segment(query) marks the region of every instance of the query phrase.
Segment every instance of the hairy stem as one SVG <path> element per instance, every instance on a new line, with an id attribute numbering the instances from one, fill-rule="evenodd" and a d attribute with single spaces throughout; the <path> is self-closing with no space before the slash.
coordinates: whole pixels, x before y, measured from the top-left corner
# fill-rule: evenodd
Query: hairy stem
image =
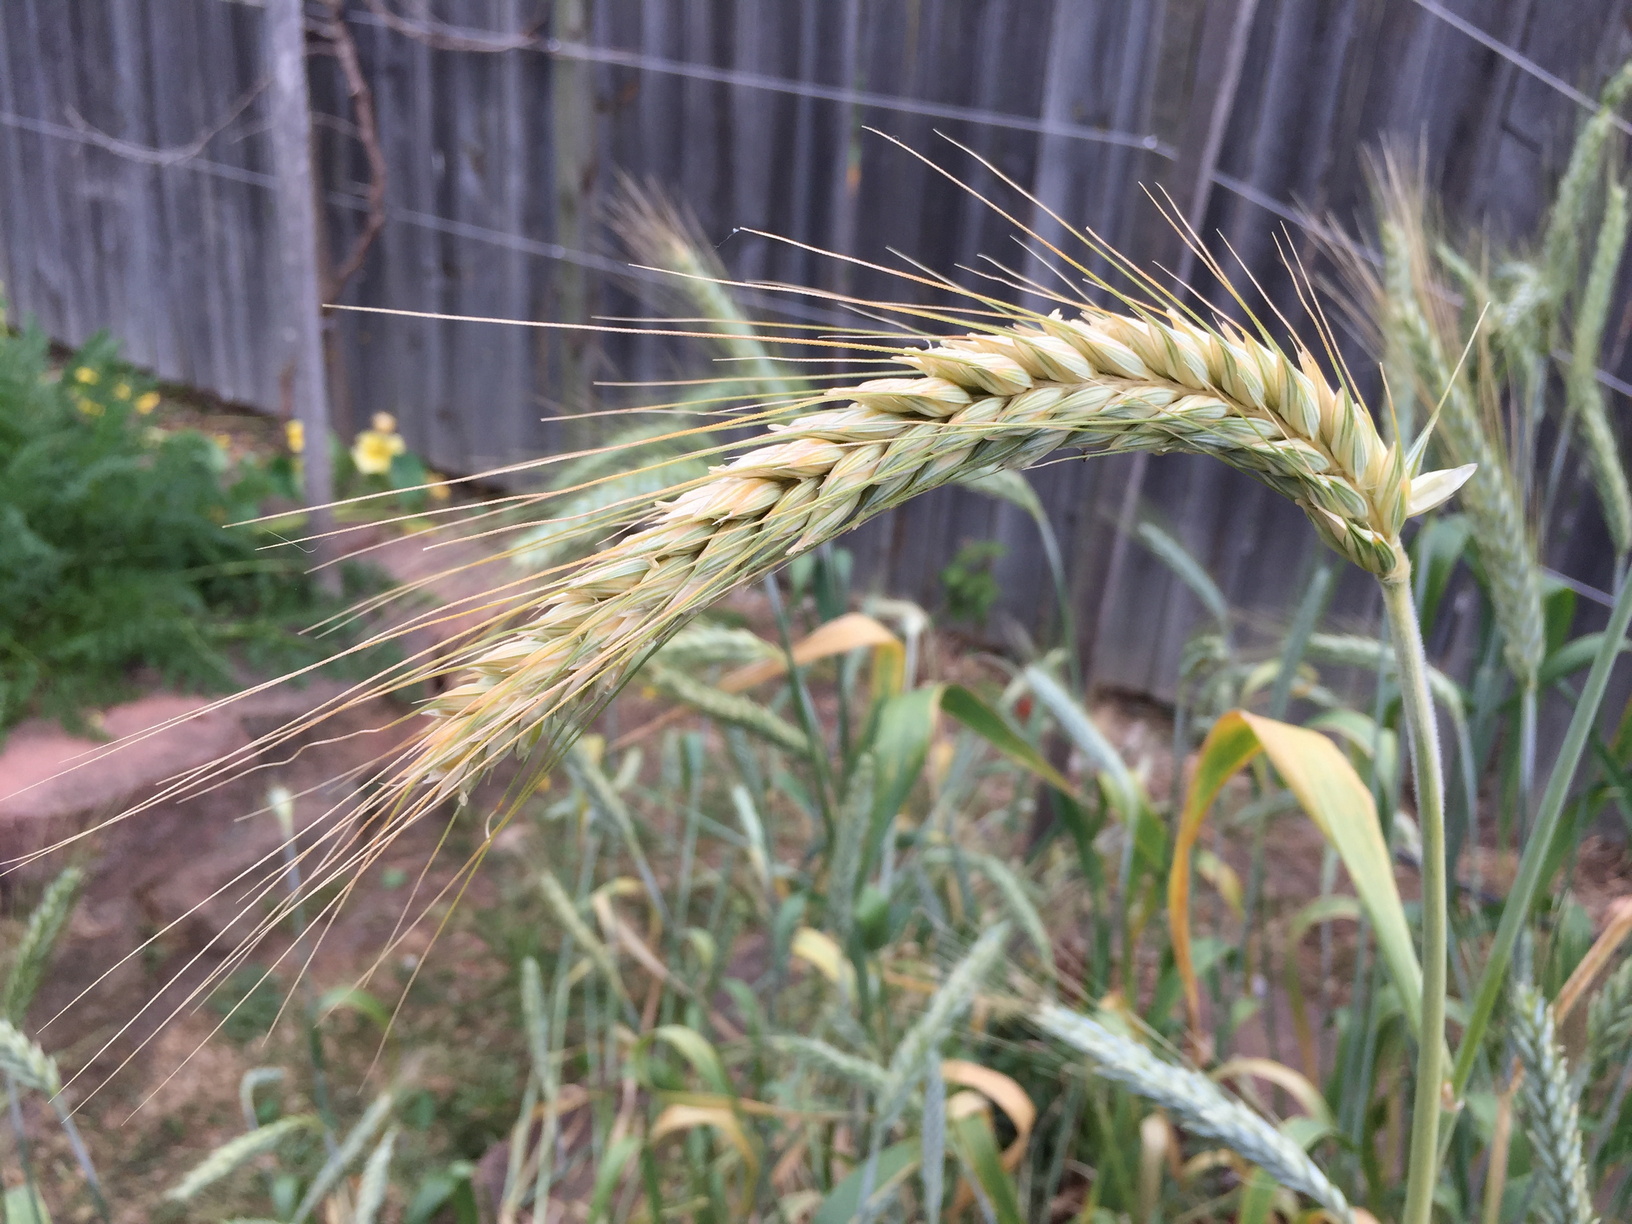
<path id="1" fill-rule="evenodd" d="M 1398 665 L 1400 688 L 1413 759 L 1418 816 L 1422 840 L 1422 1010 L 1418 1041 L 1418 1063 L 1406 1195 L 1401 1224 L 1429 1224 L 1439 1161 L 1437 1144 L 1445 1069 L 1444 1025 L 1447 984 L 1447 944 L 1448 912 L 1445 851 L 1443 770 L 1438 735 L 1427 682 L 1428 668 L 1408 575 L 1381 583 Z"/>

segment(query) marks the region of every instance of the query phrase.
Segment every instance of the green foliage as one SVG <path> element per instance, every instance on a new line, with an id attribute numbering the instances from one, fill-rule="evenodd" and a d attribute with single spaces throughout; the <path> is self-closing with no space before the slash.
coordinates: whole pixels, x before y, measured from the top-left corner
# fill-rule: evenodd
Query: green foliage
<path id="1" fill-rule="evenodd" d="M 948 617 L 955 622 L 984 626 L 992 609 L 1001 597 L 1001 589 L 992 571 L 993 564 L 1007 553 L 1005 546 L 996 541 L 971 541 L 965 543 L 951 561 L 941 570 L 939 575 Z"/>
<path id="2" fill-rule="evenodd" d="M 279 471 L 254 461 L 233 462 L 216 441 L 194 430 L 164 430 L 151 423 L 157 394 L 141 375 L 120 361 L 113 341 L 99 335 L 54 371 L 44 335 L 33 329 L 20 335 L 0 334 L 0 732 L 29 715 L 45 715 L 77 726 L 84 710 L 130 694 L 135 669 L 148 668 L 170 685 L 217 690 L 234 685 L 238 666 L 277 670 L 322 657 L 323 645 L 298 633 L 324 607 L 296 549 L 262 551 L 282 539 L 275 531 L 227 527 L 255 515 L 266 498 L 279 491 Z"/>

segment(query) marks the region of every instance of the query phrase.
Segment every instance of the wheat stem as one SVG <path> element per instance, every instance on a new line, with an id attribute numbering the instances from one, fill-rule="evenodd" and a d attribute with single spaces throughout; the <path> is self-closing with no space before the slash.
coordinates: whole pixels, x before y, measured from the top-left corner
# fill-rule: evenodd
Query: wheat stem
<path id="1" fill-rule="evenodd" d="M 1399 671 L 1399 682 L 1414 766 L 1418 815 L 1422 838 L 1422 959 L 1423 981 L 1416 1088 L 1403 1224 L 1429 1224 L 1438 1169 L 1438 1134 L 1445 1074 L 1444 1029 L 1447 983 L 1448 906 L 1445 855 L 1443 770 L 1437 728 L 1429 693 L 1426 654 L 1407 575 L 1381 584 Z"/>

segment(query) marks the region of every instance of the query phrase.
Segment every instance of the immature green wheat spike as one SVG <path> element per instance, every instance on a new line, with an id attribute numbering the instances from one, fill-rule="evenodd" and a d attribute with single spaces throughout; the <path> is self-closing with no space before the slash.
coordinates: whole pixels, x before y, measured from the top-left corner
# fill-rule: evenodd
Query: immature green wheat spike
<path id="1" fill-rule="evenodd" d="M 739 727 L 788 752 L 803 755 L 811 752 L 809 737 L 801 730 L 751 699 L 704 683 L 670 667 L 652 665 L 643 670 L 641 677 L 666 697 L 697 710 L 718 722 Z"/>
<path id="2" fill-rule="evenodd" d="M 1583 1156 L 1578 1103 L 1564 1056 L 1556 1043 L 1552 1010 L 1539 992 L 1528 985 L 1517 990 L 1513 1010 L 1512 1039 L 1523 1072 L 1522 1115 L 1531 1146 L 1537 1187 L 1533 1210 L 1547 1224 L 1594 1224 L 1595 1218 L 1588 1188 L 1586 1164 Z"/>
<path id="3" fill-rule="evenodd" d="M 176 1201 L 186 1201 L 259 1155 L 275 1150 L 285 1138 L 299 1131 L 317 1129 L 320 1123 L 314 1115 L 292 1115 L 256 1128 L 218 1147 L 190 1171 L 164 1197 Z"/>
<path id="4" fill-rule="evenodd" d="M 822 1040 L 798 1035 L 779 1035 L 769 1038 L 769 1044 L 778 1051 L 802 1059 L 824 1073 L 876 1094 L 888 1091 L 892 1083 L 889 1072 L 883 1067 L 869 1060 L 843 1051 Z"/>
<path id="5" fill-rule="evenodd" d="M 1222 1142 L 1247 1160 L 1259 1166 L 1282 1185 L 1321 1204 L 1338 1219 L 1352 1224 L 1353 1215 L 1345 1198 L 1297 1142 L 1227 1095 L 1208 1077 L 1161 1061 L 1139 1044 L 1117 1034 L 1088 1017 L 1051 1004 L 1043 1007 L 1033 1018 L 1043 1031 L 1092 1060 L 1097 1074 L 1168 1110 L 1183 1127 L 1205 1138 Z"/>
<path id="6" fill-rule="evenodd" d="M 757 634 L 747 629 L 705 624 L 686 627 L 669 640 L 654 656 L 653 662 L 681 671 L 689 671 L 708 666 L 738 667 L 779 658 L 782 652 Z"/>
<path id="7" fill-rule="evenodd" d="M 914 1085 L 923 1074 L 927 1060 L 939 1050 L 955 1022 L 971 1005 L 980 987 L 1000 963 L 1009 931 L 1007 922 L 999 922 L 985 931 L 948 975 L 923 1012 L 899 1041 L 889 1063 L 889 1084 L 879 1095 L 878 1114 L 886 1127 L 901 1113 Z"/>
<path id="8" fill-rule="evenodd" d="M 1492 603 L 1504 637 L 1505 660 L 1522 685 L 1533 685 L 1545 648 L 1539 572 L 1518 492 L 1501 449 L 1493 443 L 1466 369 L 1457 370 L 1462 345 L 1447 343 L 1455 331 L 1445 316 L 1444 294 L 1434 278 L 1428 250 L 1421 190 L 1398 161 L 1386 158 L 1378 174 L 1377 195 L 1385 269 L 1383 279 L 1372 281 L 1376 311 L 1388 344 L 1410 354 L 1417 381 L 1416 394 L 1430 405 L 1443 401 L 1434 443 L 1450 462 L 1474 466 L 1471 476 L 1461 490 L 1461 505 L 1475 525 L 1474 536 L 1487 572 Z M 1382 291 L 1409 284 L 1409 294 Z"/>
<path id="9" fill-rule="evenodd" d="M 292 1218 L 292 1224 L 302 1224 L 338 1184 L 349 1168 L 355 1163 L 375 1134 L 389 1117 L 395 1101 L 394 1093 L 387 1091 L 376 1098 L 358 1121 L 345 1136 L 313 1179 Z"/>
<path id="10" fill-rule="evenodd" d="M 1399 580 L 1409 568 L 1399 534 L 1405 519 L 1450 497 L 1467 472 L 1414 473 L 1414 458 L 1382 441 L 1369 414 L 1347 391 L 1328 385 L 1312 355 L 1300 349 L 1292 357 L 1225 324 L 1207 328 L 1178 314 L 1126 316 L 1090 307 L 1077 319 L 1016 313 L 1010 325 L 895 351 L 894 359 L 922 377 L 878 379 L 823 397 L 851 402 L 772 425 L 773 436 L 664 504 L 644 526 L 571 572 L 545 597 L 530 622 L 460 660 L 470 677 L 426 707 L 438 720 L 424 732 L 397 782 L 432 781 L 431 799 L 457 793 L 504 755 L 571 734 L 571 711 L 604 701 L 628 670 L 709 602 L 878 512 L 970 472 L 996 465 L 1022 468 L 1067 443 L 1103 450 L 1185 451 L 1216 455 L 1299 503 L 1325 542 L 1384 580 Z"/>
<path id="11" fill-rule="evenodd" d="M 1620 449 L 1607 412 L 1605 394 L 1596 377 L 1602 339 L 1627 238 L 1629 193 L 1619 183 L 1610 185 L 1605 202 L 1604 213 L 1586 283 L 1575 316 L 1571 362 L 1566 374 L 1567 405 L 1578 425 L 1604 515 L 1617 553 L 1625 553 L 1632 544 L 1632 495 L 1620 457 Z"/>
<path id="12" fill-rule="evenodd" d="M 83 879 L 83 873 L 78 867 L 69 867 L 59 874 L 48 887 L 32 914 L 19 941 L 0 1001 L 0 1016 L 20 1026 L 39 984 L 55 944 L 71 913 Z"/>
<path id="13" fill-rule="evenodd" d="M 1632 1045 L 1632 958 L 1627 958 L 1605 981 L 1593 998 L 1588 1011 L 1588 1055 L 1596 1067 L 1624 1059 Z"/>
<path id="14" fill-rule="evenodd" d="M 1579 284 L 1581 237 L 1589 227 L 1619 109 L 1632 91 L 1632 61 L 1620 68 L 1600 93 L 1600 108 L 1583 127 L 1573 147 L 1566 170 L 1559 183 L 1542 244 L 1542 265 L 1554 299 L 1561 300 Z"/>
<path id="15" fill-rule="evenodd" d="M 362 1170 L 351 1220 L 353 1224 L 374 1224 L 385 1199 L 389 1184 L 389 1170 L 399 1129 L 390 1128 L 369 1157 Z"/>
<path id="16" fill-rule="evenodd" d="M 0 1073 L 11 1078 L 19 1087 L 53 1096 L 60 1090 L 61 1082 L 55 1060 L 48 1056 L 38 1044 L 30 1040 L 8 1021 L 0 1020 Z"/>
<path id="17" fill-rule="evenodd" d="M 842 945 L 847 945 L 854 925 L 856 897 L 863 867 L 862 861 L 874 803 L 876 768 L 874 754 L 868 753 L 862 756 L 852 771 L 836 824 L 834 842 L 827 856 L 826 905 L 827 923 Z"/>

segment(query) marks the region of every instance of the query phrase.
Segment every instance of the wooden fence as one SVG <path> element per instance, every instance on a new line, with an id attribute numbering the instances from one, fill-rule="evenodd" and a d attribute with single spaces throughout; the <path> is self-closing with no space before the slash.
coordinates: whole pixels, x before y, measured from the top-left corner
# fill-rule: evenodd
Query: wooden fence
<path id="1" fill-rule="evenodd" d="M 1274 297 L 1288 296 L 1273 239 L 1310 254 L 1307 213 L 1355 224 L 1364 202 L 1363 152 L 1388 137 L 1419 143 L 1451 217 L 1505 235 L 1529 234 L 1584 109 L 1571 90 L 1590 92 L 1631 49 L 1625 2 L 1606 0 L 821 0 L 349 0 L 344 15 L 374 100 L 385 170 L 384 226 L 343 302 L 512 319 L 648 312 L 650 290 L 623 269 L 596 211 L 619 170 L 658 181 L 692 207 L 733 274 L 898 299 L 907 289 L 868 266 L 813 256 L 800 243 L 901 267 L 892 249 L 949 272 L 988 254 L 1021 267 L 1028 258 L 995 211 L 867 129 L 877 128 L 946 162 L 972 186 L 1016 206 L 993 174 L 935 133 L 955 139 L 1074 222 L 1085 223 L 1140 259 L 1184 259 L 1144 190 L 1169 192 L 1179 208 L 1224 234 Z M 280 337 L 260 0 L 6 0 L 0 7 L 0 264 L 11 306 L 70 344 L 106 327 L 157 374 L 275 414 L 291 411 Z M 1118 528 L 1149 512 L 1189 546 L 1247 615 L 1279 613 L 1306 577 L 1315 545 L 1298 512 L 1217 463 L 1126 457 L 1052 466 L 1034 477 L 1064 546 L 1099 679 L 1159 692 L 1171 689 L 1178 647 L 1198 611 L 1182 586 Z M 590 345 L 527 329 L 337 313 L 330 317 L 330 385 L 342 429 L 390 410 L 415 448 L 449 471 L 472 472 L 553 450 L 582 435 L 551 417 L 581 406 L 591 381 L 667 376 L 682 358 L 671 343 L 618 335 Z M 1009 547 L 997 570 L 1008 612 L 1035 630 L 1052 602 L 1032 527 L 1018 511 L 966 492 L 923 497 L 853 538 L 860 571 L 878 585 L 934 602 L 937 573 L 963 540 L 996 537 Z M 330 11 L 315 3 L 312 68 L 327 253 L 338 263 L 368 216 L 371 172 L 340 62 L 321 33 Z M 1549 561 L 1586 582 L 1608 583 L 1601 533 L 1589 504 L 1552 546 Z M 817 321 L 835 316 L 819 304 L 793 304 Z"/>

